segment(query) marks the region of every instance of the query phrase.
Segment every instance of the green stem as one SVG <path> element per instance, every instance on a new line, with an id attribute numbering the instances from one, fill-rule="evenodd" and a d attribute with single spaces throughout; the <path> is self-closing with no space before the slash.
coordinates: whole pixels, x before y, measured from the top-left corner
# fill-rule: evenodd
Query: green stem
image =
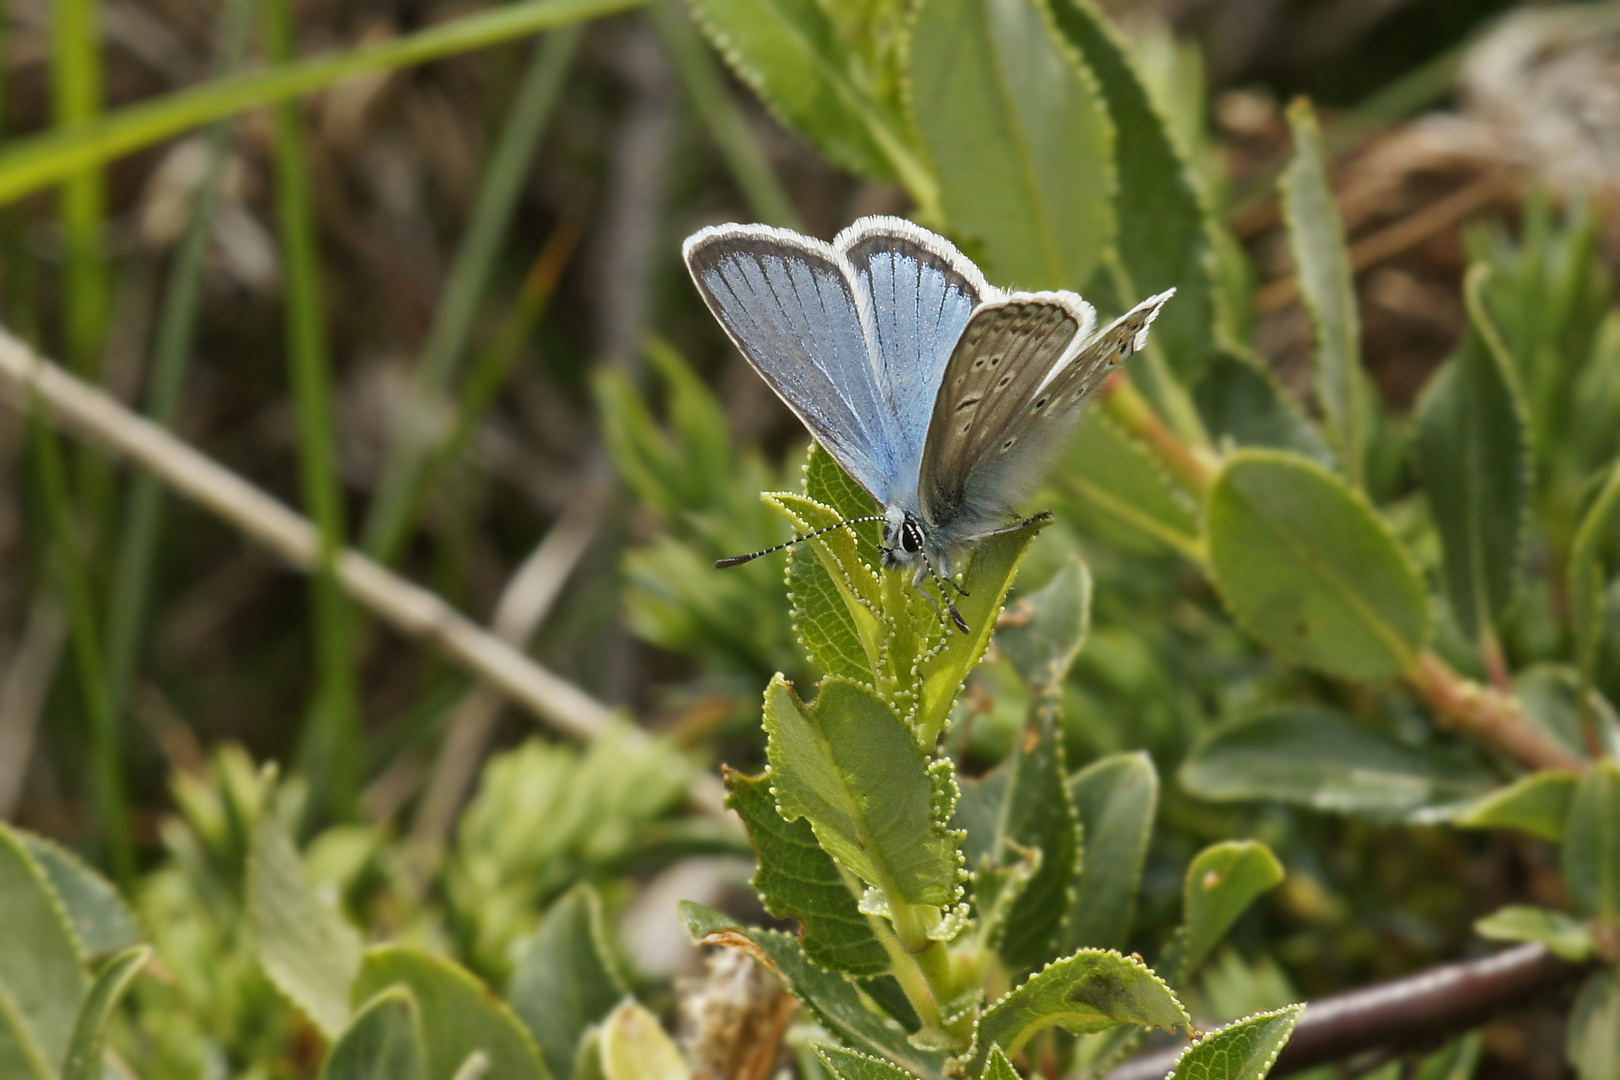
<path id="1" fill-rule="evenodd" d="M 1202 500 L 1207 496 L 1215 478 L 1217 466 L 1208 456 L 1187 443 L 1159 417 L 1147 399 L 1123 373 L 1116 373 L 1107 380 L 1101 391 L 1102 407 L 1119 425 L 1146 445 L 1187 489 Z"/>

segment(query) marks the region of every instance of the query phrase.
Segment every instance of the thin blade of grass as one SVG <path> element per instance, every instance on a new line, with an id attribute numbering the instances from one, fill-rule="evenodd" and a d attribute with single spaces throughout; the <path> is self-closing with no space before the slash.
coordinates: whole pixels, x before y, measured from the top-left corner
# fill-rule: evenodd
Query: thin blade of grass
<path id="1" fill-rule="evenodd" d="M 429 450 L 417 415 L 450 384 L 471 332 L 472 325 L 535 154 L 570 67 L 582 31 L 577 25 L 554 31 L 537 44 L 481 184 L 471 222 L 459 248 L 426 344 L 420 357 L 410 397 L 391 438 L 377 493 L 362 531 L 363 549 L 386 564 L 395 560 L 412 524 L 416 484 Z"/>
<path id="2" fill-rule="evenodd" d="M 197 321 L 199 285 L 212 228 L 231 126 L 223 121 L 209 129 L 206 172 L 192 199 L 191 216 L 171 264 L 154 345 L 148 388 L 148 412 L 153 421 L 171 428 L 178 411 Z M 142 472 L 133 479 L 124 513 L 108 617 L 107 648 L 109 692 L 115 708 L 122 709 L 136 664 L 140 632 L 145 624 L 155 552 L 162 525 L 164 493 L 156 479 Z M 228 0 L 221 23 L 218 62 L 219 74 L 227 77 L 242 65 L 258 0 Z"/>
<path id="3" fill-rule="evenodd" d="M 413 490 L 411 516 L 417 503 L 438 486 L 451 467 L 460 460 L 472 436 L 514 368 L 553 296 L 559 279 L 580 240 L 581 228 L 566 221 L 552 233 L 534 264 L 517 299 L 490 347 L 483 352 L 463 385 L 452 431 L 432 455 Z"/>
<path id="4" fill-rule="evenodd" d="M 46 505 L 51 551 L 67 599 L 80 693 L 90 729 L 91 785 L 99 821 L 99 839 L 116 880 L 127 890 L 134 884 L 135 861 L 121 766 L 120 734 L 107 684 L 82 540 L 75 518 L 66 467 L 56 435 L 40 420 L 33 424 L 32 452 L 40 486 Z M 36 419 L 44 410 L 34 410 Z"/>
<path id="5" fill-rule="evenodd" d="M 335 444 L 331 365 L 327 349 L 316 230 L 303 127 L 297 103 L 282 103 L 274 109 L 274 148 L 279 226 L 285 261 L 287 340 L 297 419 L 302 496 L 320 533 L 318 567 L 314 583 L 313 608 L 318 687 L 300 737 L 300 765 L 312 778 L 311 790 L 333 816 L 345 820 L 352 812 L 359 785 L 360 739 L 352 610 L 335 574 L 336 559 L 344 547 L 345 525 Z M 287 0 L 272 0 L 267 9 L 271 57 L 282 63 L 290 61 L 294 46 L 293 20 Z"/>
<path id="6" fill-rule="evenodd" d="M 59 208 L 66 246 L 65 354 L 71 368 L 81 374 L 94 375 L 108 308 L 108 280 L 106 256 L 101 230 L 106 211 L 105 178 L 95 163 L 87 163 L 63 178 Z M 102 111 L 102 91 L 98 0 L 56 0 L 50 6 L 52 60 L 51 64 L 54 120 L 59 131 L 95 125 Z"/>
<path id="7" fill-rule="evenodd" d="M 532 0 L 498 8 L 382 44 L 288 64 L 203 85 L 121 109 L 91 124 L 20 140 L 0 155 L 0 205 L 60 181 L 87 167 L 105 162 L 198 126 L 250 109 L 282 102 L 359 75 L 417 65 L 527 35 L 593 19 L 637 6 L 646 0 Z"/>
<path id="8" fill-rule="evenodd" d="M 686 13 L 671 0 L 657 0 L 648 11 L 674 61 L 692 103 L 703 120 L 757 221 L 804 232 L 804 223 L 788 197 L 707 47 Z"/>

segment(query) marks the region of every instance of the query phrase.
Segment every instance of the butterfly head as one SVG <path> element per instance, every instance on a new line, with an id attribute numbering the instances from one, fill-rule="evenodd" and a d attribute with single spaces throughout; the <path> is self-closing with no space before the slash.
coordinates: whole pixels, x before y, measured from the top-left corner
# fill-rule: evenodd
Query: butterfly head
<path id="1" fill-rule="evenodd" d="M 920 564 L 926 544 L 926 536 L 922 522 L 913 514 L 899 507 L 891 506 L 886 510 L 884 519 L 883 560 L 885 568 L 913 567 Z"/>

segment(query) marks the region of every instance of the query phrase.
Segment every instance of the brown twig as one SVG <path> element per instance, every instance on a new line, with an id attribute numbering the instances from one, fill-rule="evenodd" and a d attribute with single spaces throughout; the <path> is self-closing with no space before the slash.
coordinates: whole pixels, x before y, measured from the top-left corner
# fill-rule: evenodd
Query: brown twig
<path id="1" fill-rule="evenodd" d="M 1560 745 L 1528 720 L 1518 699 L 1495 688 L 1481 685 L 1460 675 L 1431 650 L 1420 653 L 1408 680 L 1438 712 L 1442 723 L 1500 750 L 1530 769 L 1556 768 L 1579 771 L 1586 767 L 1583 761 Z"/>
<path id="2" fill-rule="evenodd" d="M 312 570 L 318 561 L 319 537 L 312 523 L 177 438 L 32 352 L 25 344 L 0 327 L 0 396 L 24 413 L 38 406 L 53 422 L 80 435 L 158 477 L 178 493 L 201 504 L 299 568 Z M 477 677 L 568 735 L 588 741 L 608 729 L 612 716 L 609 708 L 451 608 L 438 596 L 398 576 L 360 553 L 348 549 L 337 558 L 336 574 L 345 591 L 399 631 L 432 646 Z"/>
<path id="3" fill-rule="evenodd" d="M 1271 1075 L 1280 1076 L 1375 1049 L 1400 1049 L 1437 1044 L 1445 1036 L 1476 1027 L 1493 1017 L 1556 989 L 1586 972 L 1590 968 L 1561 960 L 1540 944 L 1525 944 L 1482 959 L 1441 965 L 1410 977 L 1308 1003 L 1288 1044 L 1281 1053 Z M 1175 1047 L 1130 1059 L 1109 1074 L 1107 1080 L 1160 1080 L 1172 1070 L 1184 1047 Z"/>

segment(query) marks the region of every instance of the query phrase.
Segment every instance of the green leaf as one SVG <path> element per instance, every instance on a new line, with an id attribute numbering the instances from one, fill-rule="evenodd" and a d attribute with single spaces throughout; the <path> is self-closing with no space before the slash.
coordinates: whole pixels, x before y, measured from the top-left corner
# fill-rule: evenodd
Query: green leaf
<path id="1" fill-rule="evenodd" d="M 856 1051 L 886 1060 L 920 1077 L 936 1078 L 941 1075 L 943 1056 L 913 1047 L 904 1028 L 893 1019 L 879 1014 L 866 1004 L 848 979 L 820 968 L 808 961 L 794 938 L 779 932 L 744 928 L 724 914 L 690 901 L 682 901 L 678 909 L 691 937 L 699 944 L 743 949 L 774 972 L 827 1029 Z"/>
<path id="2" fill-rule="evenodd" d="M 1162 965 L 1178 986 L 1191 975 L 1258 896 L 1279 884 L 1285 876 L 1281 864 L 1265 845 L 1256 841 L 1225 841 L 1206 848 L 1190 864 L 1185 877 L 1183 923 L 1169 951 L 1172 958 Z"/>
<path id="3" fill-rule="evenodd" d="M 1611 1080 L 1620 1074 L 1620 971 L 1610 968 L 1593 973 L 1582 985 L 1569 1016 L 1566 1054 L 1580 1080 Z"/>
<path id="4" fill-rule="evenodd" d="M 1620 917 L 1620 763 L 1607 759 L 1595 763 L 1581 778 L 1573 798 L 1562 852 L 1564 873 L 1573 900 L 1580 911 L 1606 921 Z"/>
<path id="5" fill-rule="evenodd" d="M 1115 248 L 1128 279 L 1120 290 L 1134 296 L 1148 296 L 1175 286 L 1176 300 L 1164 308 L 1155 323 L 1150 348 L 1161 348 L 1175 373 L 1187 384 L 1194 383 L 1210 356 L 1217 331 L 1228 328 L 1215 277 L 1215 227 L 1193 173 L 1133 63 L 1128 46 L 1090 0 L 1052 0 L 1051 13 L 1058 32 L 1078 52 L 1101 91 L 1116 139 L 1114 148 L 1118 175 L 1114 212 L 1118 233 Z"/>
<path id="6" fill-rule="evenodd" d="M 1328 175 L 1321 132 L 1310 104 L 1301 98 L 1288 107 L 1288 118 L 1296 152 L 1282 180 L 1282 203 L 1289 230 L 1289 240 L 1300 288 L 1314 328 L 1313 381 L 1328 431 L 1338 453 L 1341 470 L 1355 488 L 1363 487 L 1368 401 L 1360 357 L 1360 328 L 1356 297 L 1343 228 Z"/>
<path id="7" fill-rule="evenodd" d="M 1290 394 L 1282 387 L 1264 359 L 1244 350 L 1228 348 L 1211 357 L 1207 371 L 1194 387 L 1193 397 L 1203 422 L 1217 442 L 1228 441 L 1233 445 L 1292 451 L 1322 464 L 1331 464 L 1333 457 L 1318 428 L 1306 417 Z M 1154 334 L 1159 334 L 1156 320 Z"/>
<path id="8" fill-rule="evenodd" d="M 1490 633 L 1515 596 L 1524 553 L 1528 504 L 1529 460 L 1527 421 L 1510 362 L 1484 308 L 1481 294 L 1488 268 L 1481 264 L 1470 271 L 1466 287 L 1469 327 L 1459 351 L 1433 381 L 1419 409 L 1416 444 L 1418 463 L 1443 547 L 1443 580 L 1450 606 L 1464 632 L 1477 641 L 1482 633 Z"/>
<path id="9" fill-rule="evenodd" d="M 1081 418 L 1066 450 L 1067 467 L 1056 470 L 1051 482 L 1059 491 L 1077 500 L 1079 516 L 1109 539 L 1140 548 L 1142 537 L 1198 561 L 1202 559 L 1195 504 L 1173 484 L 1162 464 L 1099 409 Z"/>
<path id="10" fill-rule="evenodd" d="M 1563 913 L 1526 905 L 1510 905 L 1477 920 L 1474 925 L 1475 931 L 1488 940 L 1540 943 L 1565 960 L 1578 963 L 1590 958 L 1596 950 L 1596 942 L 1589 926 Z"/>
<path id="11" fill-rule="evenodd" d="M 1568 584 L 1571 610 L 1570 614 L 1579 678 L 1578 701 L 1582 703 L 1583 715 L 1589 716 L 1589 698 L 1595 679 L 1597 662 L 1604 631 L 1605 574 L 1598 557 L 1599 542 L 1609 523 L 1620 509 L 1620 458 L 1610 468 L 1601 488 L 1581 519 L 1572 543 L 1569 557 Z"/>
<path id="12" fill-rule="evenodd" d="M 1488 791 L 1492 778 L 1476 767 L 1401 744 L 1334 709 L 1308 704 L 1284 704 L 1215 725 L 1194 745 L 1177 774 L 1186 789 L 1203 798 L 1221 801 L 1271 799 L 1307 805 L 1323 811 L 1399 819 L 1420 816 Z"/>
<path id="13" fill-rule="evenodd" d="M 691 0 L 697 19 L 716 50 L 785 125 L 801 133 L 834 163 L 853 172 L 872 177 L 897 176 L 919 195 L 915 185 L 930 186 L 903 135 L 904 127 L 899 118 L 853 77 L 854 56 L 823 5 L 782 0 Z"/>
<path id="14" fill-rule="evenodd" d="M 941 204 L 950 229 L 996 284 L 1024 289 L 1081 289 L 1087 285 L 1113 239 L 1113 132 L 1097 88 L 1067 44 L 1056 38 L 1045 4 L 1032 0 L 925 0 L 915 15 L 909 49 L 909 101 L 917 126 L 938 174 Z"/>
<path id="15" fill-rule="evenodd" d="M 1068 794 L 1061 730 L 1057 725 L 1053 705 L 1037 707 L 1018 741 L 1012 759 L 1000 768 L 1007 776 L 989 857 L 1002 869 L 1028 861 L 1030 852 L 1039 853 L 1032 871 L 1018 883 L 1018 891 L 1003 904 L 996 936 L 1003 961 L 1015 972 L 1058 956 L 1060 930 L 1070 901 L 1069 890 L 1081 849 L 1081 826 Z M 987 914 L 981 904 L 980 918 Z"/>
<path id="16" fill-rule="evenodd" d="M 55 1080 L 58 1066 L 66 1057 L 89 985 L 82 953 L 60 901 L 15 831 L 0 823 L 0 1075 Z"/>
<path id="17" fill-rule="evenodd" d="M 378 44 L 358 47 L 199 85 L 123 108 L 90 124 L 67 127 L 25 139 L 14 139 L 0 156 L 0 204 L 8 203 L 100 164 L 219 119 L 304 95 L 355 77 L 420 64 L 547 30 L 616 13 L 637 4 L 640 0 L 537 0 L 502 6 Z"/>
<path id="18" fill-rule="evenodd" d="M 1000 1046 L 991 1046 L 989 1054 L 980 1080 L 1020 1080 L 1017 1073 Z"/>
<path id="19" fill-rule="evenodd" d="M 321 1080 L 425 1080 L 425 1055 L 416 1003 L 407 988 L 397 986 L 380 994 L 365 1004 L 332 1048 L 322 1069 Z"/>
<path id="20" fill-rule="evenodd" d="M 1579 778 L 1576 774 L 1560 770 L 1543 770 L 1521 778 L 1508 786 L 1484 796 L 1452 820 L 1461 827 L 1486 829 L 1511 828 L 1557 843 L 1563 840 L 1572 802 Z"/>
<path id="21" fill-rule="evenodd" d="M 1069 792 L 1083 828 L 1085 850 L 1066 925 L 1068 947 L 1121 948 L 1126 942 L 1157 805 L 1158 777 L 1151 759 L 1145 752 L 1115 754 L 1097 761 L 1068 779 Z"/>
<path id="22" fill-rule="evenodd" d="M 1583 717 L 1580 673 L 1570 665 L 1550 662 L 1529 664 L 1514 671 L 1512 682 L 1514 696 L 1518 698 L 1528 721 L 1577 758 L 1590 757 L 1588 733 L 1595 735 L 1599 746 L 1613 748 L 1620 745 L 1620 721 L 1611 705 L 1596 688 L 1589 688 L 1585 698 L 1587 715 Z"/>
<path id="23" fill-rule="evenodd" d="M 61 1080 L 100 1080 L 105 1071 L 102 1056 L 107 1024 L 114 1010 L 152 954 L 152 948 L 144 945 L 134 945 L 111 957 L 97 974 L 78 1017 L 61 1073 Z"/>
<path id="24" fill-rule="evenodd" d="M 600 901 L 592 888 L 581 883 L 552 904 L 535 933 L 522 945 L 506 1000 L 534 1038 L 552 1076 L 559 1080 L 572 1080 L 577 1051 L 585 1031 L 606 1017 L 628 993 L 611 963 L 604 936 Z"/>
<path id="25" fill-rule="evenodd" d="M 795 918 L 801 923 L 803 952 L 812 960 L 835 971 L 867 976 L 888 971 L 891 962 L 834 860 L 820 846 L 808 821 L 786 822 L 777 811 L 769 776 L 751 778 L 727 769 L 725 779 L 728 792 L 727 805 L 742 817 L 759 862 L 753 882 L 767 911 L 777 918 Z"/>
<path id="26" fill-rule="evenodd" d="M 812 1049 L 836 1080 L 909 1080 L 909 1074 L 880 1059 L 839 1047 L 815 1044 Z"/>
<path id="27" fill-rule="evenodd" d="M 1045 587 L 1022 596 L 1003 612 L 994 640 L 1000 652 L 1010 660 L 1034 696 L 1055 696 L 1083 645 L 1089 623 L 1092 579 L 1083 560 L 1076 554 L 1068 559 Z"/>
<path id="28" fill-rule="evenodd" d="M 880 679 L 882 644 L 890 632 L 881 608 L 882 582 L 867 560 L 876 558 L 876 542 L 867 547 L 864 534 L 852 536 L 849 529 L 838 529 L 789 549 L 788 583 L 794 628 L 810 661 L 827 676 L 840 676 L 875 685 Z M 854 515 L 812 499 L 784 493 L 765 497 L 768 503 L 788 517 L 798 535 L 809 535 Z"/>
<path id="29" fill-rule="evenodd" d="M 1389 678 L 1408 670 L 1430 634 L 1431 612 L 1421 578 L 1389 529 L 1362 497 L 1337 477 L 1304 458 L 1274 451 L 1249 450 L 1230 456 L 1210 495 L 1206 526 L 1211 568 L 1226 605 L 1245 630 L 1290 661 L 1346 678 L 1369 680 Z"/>
<path id="30" fill-rule="evenodd" d="M 922 685 L 910 718 L 920 744 L 932 750 L 968 675 L 988 649 L 1005 598 L 1020 565 L 1039 529 L 1051 519 L 1040 515 L 1022 527 L 989 538 L 975 546 L 962 577 L 969 595 L 955 600 L 958 610 L 971 629 L 967 635 L 941 625 L 930 610 L 930 625 L 940 627 L 941 639 L 918 658 L 916 678 Z M 903 575 L 897 570 L 889 576 L 898 583 Z M 915 597 L 906 573 L 904 588 Z M 907 676 L 907 670 L 897 669 L 898 675 Z"/>
<path id="31" fill-rule="evenodd" d="M 789 821 L 807 818 L 822 848 L 869 885 L 879 889 L 893 902 L 944 906 L 956 900 L 957 860 L 953 842 L 933 815 L 934 790 L 925 757 L 908 728 L 871 690 L 838 677 L 824 679 L 814 709 L 807 709 L 783 678 L 776 676 L 765 693 L 765 717 L 772 782 L 782 816 Z"/>
<path id="32" fill-rule="evenodd" d="M 505 1080 L 549 1080 L 549 1074 L 533 1042 L 514 1013 L 470 974 L 453 963 L 405 946 L 387 945 L 369 949 L 354 985 L 353 1000 L 358 1004 L 399 985 L 409 991 L 419 1007 L 425 1080 L 452 1080 L 471 1054 L 481 1050 L 490 1060 L 489 1075 Z"/>
<path id="33" fill-rule="evenodd" d="M 655 1016 L 634 1000 L 626 1000 L 615 1009 L 603 1025 L 600 1040 L 602 1070 L 607 1080 L 688 1080 L 690 1070 L 672 1039 L 665 1033 Z"/>
<path id="34" fill-rule="evenodd" d="M 1278 1054 L 1288 1041 L 1305 1005 L 1295 1004 L 1274 1011 L 1258 1014 L 1233 1023 L 1198 1040 L 1183 1053 L 1172 1075 L 1172 1080 L 1262 1080 L 1270 1071 Z"/>
<path id="35" fill-rule="evenodd" d="M 1016 1056 L 1035 1034 L 1056 1025 L 1075 1036 L 1105 1031 L 1127 1024 L 1138 1024 L 1173 1031 L 1178 1027 L 1190 1030 L 1191 1022 L 1186 1012 L 1164 981 L 1138 960 L 1110 951 L 1088 949 L 1052 964 L 997 1001 L 984 1014 L 980 1022 L 978 1047 L 970 1075 L 982 1075 L 991 1046 L 998 1046 L 1010 1057 Z"/>
<path id="36" fill-rule="evenodd" d="M 340 915 L 316 896 L 306 877 L 296 849 L 281 820 L 274 813 L 261 813 L 256 823 L 248 875 L 248 906 L 261 964 L 270 980 L 330 1039 L 335 1039 L 348 1025 L 351 1015 L 349 993 L 362 964 L 363 945 L 358 933 Z"/>
<path id="37" fill-rule="evenodd" d="M 18 838 L 43 872 L 62 903 L 85 954 L 92 959 L 125 950 L 140 942 L 142 936 L 134 916 L 114 885 L 74 854 L 52 841 L 31 833 L 19 833 Z"/>
<path id="38" fill-rule="evenodd" d="M 931 751 L 968 674 L 987 649 L 1007 590 L 1034 534 L 1049 519 L 1042 515 L 1020 527 L 982 541 L 971 552 L 961 577 L 967 593 L 955 602 L 971 632 L 961 634 L 931 605 L 929 597 L 912 586 L 909 572 L 874 570 L 880 534 L 873 523 L 833 530 L 800 546 L 791 559 L 789 576 L 797 628 L 818 667 L 873 687 L 913 728 L 918 745 Z M 874 513 L 878 508 L 819 447 L 814 447 L 806 465 L 807 495 L 777 494 L 764 497 L 793 522 L 802 535 L 852 517 Z"/>

